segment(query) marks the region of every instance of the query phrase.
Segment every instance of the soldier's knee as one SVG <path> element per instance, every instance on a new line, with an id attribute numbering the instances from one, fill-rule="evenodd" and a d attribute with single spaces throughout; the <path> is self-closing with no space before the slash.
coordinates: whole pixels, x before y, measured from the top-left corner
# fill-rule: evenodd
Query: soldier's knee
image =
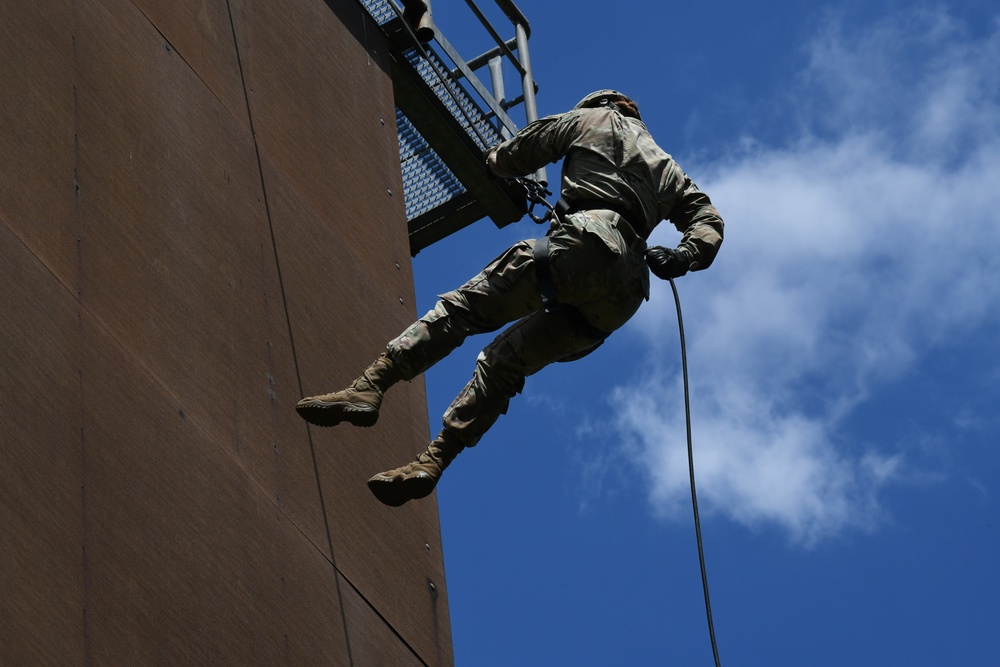
<path id="1" fill-rule="evenodd" d="M 505 401 L 522 392 L 524 387 L 526 372 L 516 363 L 496 351 L 499 346 L 491 345 L 481 352 L 477 359 L 476 366 L 476 372 L 486 394 Z M 507 412 L 505 407 L 503 412 Z"/>

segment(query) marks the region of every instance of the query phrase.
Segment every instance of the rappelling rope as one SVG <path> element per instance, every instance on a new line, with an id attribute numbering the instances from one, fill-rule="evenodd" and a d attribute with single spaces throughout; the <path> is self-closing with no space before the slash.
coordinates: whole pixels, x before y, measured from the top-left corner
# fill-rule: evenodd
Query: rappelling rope
<path id="1" fill-rule="evenodd" d="M 709 633 L 716 667 L 721 667 L 712 614 L 707 574 L 696 491 L 692 439 L 692 428 L 686 348 L 682 315 L 679 294 L 673 279 L 669 279 L 676 305 L 680 343 L 684 394 L 685 412 L 690 483 L 694 521 L 702 580 Z"/>
<path id="2" fill-rule="evenodd" d="M 691 494 L 698 553 L 703 586 L 707 619 L 713 655 L 716 667 L 721 667 L 712 614 L 708 582 L 696 489 L 693 454 L 692 428 L 686 346 L 681 307 L 678 291 L 673 279 L 669 280 L 675 301 L 678 321 L 682 366 L 687 444 Z M 547 201 L 547 196 L 552 194 L 544 185 L 528 178 L 520 177 L 512 180 L 524 187 L 526 198 L 530 204 L 528 215 L 533 221 L 540 224 L 549 221 L 555 212 L 555 208 Z M 536 216 L 533 211 L 536 204 L 548 209 L 543 216 Z"/>

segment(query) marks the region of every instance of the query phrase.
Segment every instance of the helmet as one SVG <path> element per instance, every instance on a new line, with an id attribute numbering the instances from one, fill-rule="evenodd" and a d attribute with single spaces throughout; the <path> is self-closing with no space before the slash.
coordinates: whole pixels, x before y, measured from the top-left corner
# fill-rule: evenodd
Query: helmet
<path id="1" fill-rule="evenodd" d="M 580 101 L 573 109 L 594 108 L 609 106 L 616 107 L 615 102 L 625 102 L 631 107 L 635 109 L 636 118 L 639 116 L 637 106 L 633 100 L 622 93 L 611 89 L 604 89 L 589 94 Z"/>

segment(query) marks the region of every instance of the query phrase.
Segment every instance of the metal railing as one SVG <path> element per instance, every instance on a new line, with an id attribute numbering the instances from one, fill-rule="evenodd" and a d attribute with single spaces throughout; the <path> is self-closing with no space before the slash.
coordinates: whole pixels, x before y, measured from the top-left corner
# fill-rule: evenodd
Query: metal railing
<path id="1" fill-rule="evenodd" d="M 519 128 L 507 112 L 522 104 L 525 121 L 530 122 L 538 118 L 535 96 L 536 88 L 531 68 L 528 46 L 530 27 L 526 18 L 511 0 L 492 0 L 510 23 L 513 35 L 506 40 L 475 0 L 464 0 L 492 43 L 487 50 L 466 61 L 434 22 L 429 0 L 359 0 L 379 25 L 402 27 L 409 39 L 401 53 L 406 62 L 414 69 L 478 148 L 484 150 L 515 134 Z M 397 111 L 397 121 L 400 132 L 400 156 L 404 179 L 404 194 L 408 219 L 413 219 L 465 192 L 460 180 L 453 174 L 405 115 Z M 519 89 L 513 99 L 508 99 L 504 76 L 504 60 L 517 73 Z M 488 72 L 488 85 L 477 73 L 485 67 Z M 543 183 L 546 178 L 543 168 L 534 177 Z"/>

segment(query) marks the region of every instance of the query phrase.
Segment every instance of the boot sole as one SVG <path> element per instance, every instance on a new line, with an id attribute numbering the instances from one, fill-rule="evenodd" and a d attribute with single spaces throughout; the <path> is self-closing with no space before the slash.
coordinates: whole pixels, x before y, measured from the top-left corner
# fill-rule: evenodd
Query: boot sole
<path id="1" fill-rule="evenodd" d="M 414 500 L 426 497 L 433 491 L 436 485 L 436 481 L 425 473 L 417 473 L 411 477 L 403 478 L 388 478 L 377 475 L 368 480 L 367 484 L 370 490 L 380 502 L 388 506 L 395 507 L 401 506 L 410 500 Z"/>
<path id="2" fill-rule="evenodd" d="M 379 414 L 377 408 L 361 403 L 339 402 L 333 403 L 315 400 L 309 401 L 303 400 L 296 406 L 296 410 L 301 417 L 311 424 L 322 427 L 331 427 L 343 422 L 362 427 L 371 427 L 377 422 Z"/>

